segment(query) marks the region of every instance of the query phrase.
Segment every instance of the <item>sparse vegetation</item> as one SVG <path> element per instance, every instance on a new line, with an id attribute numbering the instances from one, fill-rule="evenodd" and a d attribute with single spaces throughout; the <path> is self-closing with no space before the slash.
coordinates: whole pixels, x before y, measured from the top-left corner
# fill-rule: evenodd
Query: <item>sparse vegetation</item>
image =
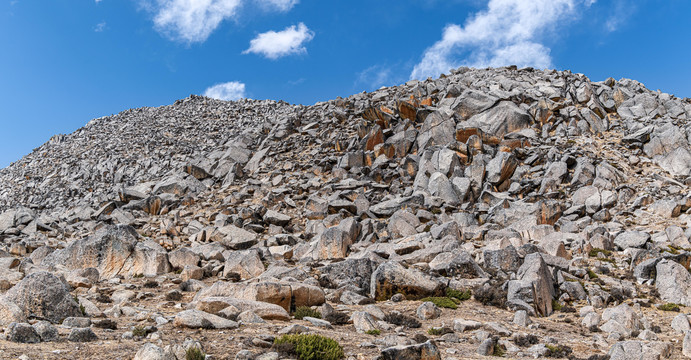
<path id="1" fill-rule="evenodd" d="M 587 270 L 587 274 L 589 278 L 589 279 L 593 280 L 598 278 L 598 275 L 590 269 Z"/>
<path id="2" fill-rule="evenodd" d="M 140 325 L 136 326 L 132 329 L 132 335 L 136 337 L 144 337 L 147 335 L 147 331 L 145 327 Z"/>
<path id="3" fill-rule="evenodd" d="M 369 335 L 377 336 L 381 334 L 381 331 L 378 329 L 370 329 L 372 330 L 368 330 L 365 332 L 368 336 Z"/>
<path id="4" fill-rule="evenodd" d="M 554 311 L 560 311 L 562 308 L 563 307 L 559 301 L 553 299 L 552 302 L 552 307 Z"/>
<path id="5" fill-rule="evenodd" d="M 563 345 L 550 344 L 546 344 L 545 347 L 549 350 L 549 354 L 546 356 L 553 358 L 562 358 L 567 357 L 572 353 L 572 349 L 570 347 Z"/>
<path id="6" fill-rule="evenodd" d="M 444 308 L 456 309 L 457 305 L 452 298 L 446 297 L 429 297 L 421 299 L 421 301 L 426 302 L 431 302 L 435 304 L 435 305 L 439 307 Z"/>
<path id="7" fill-rule="evenodd" d="M 203 360 L 207 357 L 206 356 L 202 350 L 195 346 L 192 346 L 187 349 L 185 354 L 186 360 Z"/>
<path id="8" fill-rule="evenodd" d="M 149 280 L 142 286 L 145 288 L 158 288 L 159 286 L 158 282 L 157 282 L 153 280 Z"/>
<path id="9" fill-rule="evenodd" d="M 305 317 L 309 317 L 321 319 L 321 314 L 319 311 L 315 310 L 310 307 L 306 306 L 299 306 L 295 311 L 293 315 L 296 319 L 302 319 Z"/>
<path id="10" fill-rule="evenodd" d="M 452 332 L 454 331 L 447 327 L 430 327 L 427 332 L 429 335 L 438 336 L 444 335 L 450 333 L 454 333 Z"/>
<path id="11" fill-rule="evenodd" d="M 284 344 L 291 344 L 294 348 L 293 352 L 296 354 L 299 360 L 338 360 L 344 357 L 343 347 L 334 340 L 329 338 L 314 334 L 295 334 L 293 335 L 285 335 L 275 340 L 273 344 L 280 346 Z M 280 348 L 286 350 L 289 348 L 284 346 Z"/>
<path id="12" fill-rule="evenodd" d="M 472 295 L 471 291 L 468 289 L 461 291 L 450 288 L 446 288 L 446 296 L 450 298 L 456 299 L 460 301 L 464 301 L 470 299 Z"/>
<path id="13" fill-rule="evenodd" d="M 499 357 L 503 357 L 505 354 L 506 356 L 506 348 L 498 342 L 496 342 L 493 350 L 492 356 Z"/>
<path id="14" fill-rule="evenodd" d="M 671 303 L 666 303 L 659 306 L 658 305 L 658 309 L 664 311 L 679 312 L 680 310 L 679 304 Z"/>
<path id="15" fill-rule="evenodd" d="M 598 258 L 598 257 L 601 252 L 604 256 L 608 257 L 611 256 L 612 252 L 608 250 L 598 248 L 594 248 L 590 250 L 588 254 L 590 258 Z"/>

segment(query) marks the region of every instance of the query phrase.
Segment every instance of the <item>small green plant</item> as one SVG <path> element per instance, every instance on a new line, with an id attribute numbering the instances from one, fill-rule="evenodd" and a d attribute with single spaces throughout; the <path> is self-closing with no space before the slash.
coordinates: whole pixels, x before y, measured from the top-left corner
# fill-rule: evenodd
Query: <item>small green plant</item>
<path id="1" fill-rule="evenodd" d="M 506 353 L 506 348 L 498 342 L 496 342 L 493 350 L 492 356 L 499 357 L 503 357 Z"/>
<path id="2" fill-rule="evenodd" d="M 550 352 L 546 355 L 549 357 L 554 358 L 560 358 L 567 357 L 572 353 L 572 349 L 570 347 L 563 345 L 559 345 L 545 344 L 545 346 L 549 351 Z"/>
<path id="3" fill-rule="evenodd" d="M 306 306 L 300 306 L 295 310 L 294 314 L 293 314 L 296 319 L 302 319 L 305 317 L 309 317 L 321 319 L 321 314 L 319 311 L 315 310 L 310 307 Z"/>
<path id="4" fill-rule="evenodd" d="M 378 329 L 370 329 L 372 330 L 368 330 L 365 332 L 368 336 L 369 335 L 377 336 L 381 334 L 381 331 Z"/>
<path id="5" fill-rule="evenodd" d="M 668 303 L 658 306 L 658 310 L 659 309 L 663 311 L 679 312 L 680 310 L 680 308 L 678 304 L 672 303 Z"/>
<path id="6" fill-rule="evenodd" d="M 79 306 L 80 312 L 83 313 L 81 314 L 85 316 L 87 315 L 86 312 L 85 308 L 81 303 Z"/>
<path id="7" fill-rule="evenodd" d="M 442 328 L 440 328 L 430 327 L 427 332 L 429 335 L 438 336 L 444 334 L 444 329 Z"/>
<path id="8" fill-rule="evenodd" d="M 469 300 L 471 297 L 471 292 L 469 289 L 462 291 L 456 290 L 451 288 L 447 288 L 446 291 L 446 296 L 461 301 Z"/>
<path id="9" fill-rule="evenodd" d="M 561 303 L 557 300 L 552 299 L 552 307 L 554 311 L 559 311 L 563 308 L 562 307 Z"/>
<path id="10" fill-rule="evenodd" d="M 421 301 L 426 302 L 431 302 L 435 304 L 436 306 L 444 308 L 456 309 L 457 305 L 455 301 L 451 298 L 447 297 L 429 297 L 421 299 Z"/>
<path id="11" fill-rule="evenodd" d="M 132 331 L 132 335 L 136 337 L 144 337 L 147 335 L 147 331 L 144 326 L 139 325 L 139 326 L 134 327 Z"/>
<path id="12" fill-rule="evenodd" d="M 275 340 L 273 344 L 277 345 L 290 344 L 294 346 L 294 351 L 299 360 L 338 360 L 344 357 L 343 347 L 334 340 L 326 337 L 314 334 L 294 334 L 292 335 L 285 335 Z"/>
<path id="13" fill-rule="evenodd" d="M 193 347 L 189 347 L 186 351 L 186 360 L 203 360 L 207 357 L 206 356 L 202 350 L 195 346 L 191 346 Z"/>
<path id="14" fill-rule="evenodd" d="M 594 280 L 592 279 L 597 279 L 598 277 L 598 275 L 590 269 L 588 269 L 587 272 L 589 279 Z"/>
<path id="15" fill-rule="evenodd" d="M 598 248 L 594 248 L 589 251 L 589 257 L 595 258 L 598 257 L 599 253 L 601 253 L 605 255 L 607 257 L 609 257 L 612 253 L 611 251 Z"/>
<path id="16" fill-rule="evenodd" d="M 144 276 L 144 274 L 140 273 L 141 274 L 137 274 L 133 275 L 133 278 L 143 278 Z"/>

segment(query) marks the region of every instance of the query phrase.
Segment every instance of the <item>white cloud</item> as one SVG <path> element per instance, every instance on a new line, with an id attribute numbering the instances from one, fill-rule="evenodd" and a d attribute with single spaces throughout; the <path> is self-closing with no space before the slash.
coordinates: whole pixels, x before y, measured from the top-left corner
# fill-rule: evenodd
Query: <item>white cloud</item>
<path id="1" fill-rule="evenodd" d="M 614 2 L 611 10 L 608 12 L 612 15 L 606 20 L 605 25 L 606 29 L 610 32 L 614 32 L 620 28 L 636 10 L 636 4 L 626 1 L 618 0 Z"/>
<path id="2" fill-rule="evenodd" d="M 103 0 L 95 0 L 95 4 L 96 2 L 97 4 L 101 2 Z"/>
<path id="3" fill-rule="evenodd" d="M 223 100 L 237 100 L 245 97 L 245 84 L 239 82 L 233 81 L 214 85 L 206 89 L 203 95 L 208 97 Z"/>
<path id="4" fill-rule="evenodd" d="M 289 11 L 292 8 L 299 3 L 299 0 L 256 0 L 260 6 L 266 9 L 274 9 L 283 12 Z"/>
<path id="5" fill-rule="evenodd" d="M 99 23 L 95 26 L 94 31 L 97 32 L 102 32 L 106 29 L 106 25 L 107 25 L 105 21 L 100 23 Z"/>
<path id="6" fill-rule="evenodd" d="M 156 0 L 156 4 L 150 4 L 148 7 L 156 12 L 154 22 L 156 30 L 175 40 L 179 40 L 191 43 L 205 41 L 210 35 L 219 25 L 222 21 L 233 17 L 241 5 L 242 0 Z"/>
<path id="7" fill-rule="evenodd" d="M 305 53 L 306 49 L 303 44 L 312 40 L 315 34 L 302 23 L 299 23 L 297 27 L 295 25 L 288 27 L 283 30 L 278 32 L 270 31 L 260 34 L 255 38 L 251 40 L 249 48 L 242 53 L 244 54 L 253 53 L 262 55 L 270 59 L 274 59 L 293 54 Z"/>
<path id="8" fill-rule="evenodd" d="M 540 68 L 552 67 L 550 49 L 539 43 L 540 37 L 559 24 L 578 16 L 577 11 L 582 5 L 588 7 L 597 0 L 490 0 L 486 9 L 475 14 L 468 19 L 463 27 L 453 24 L 444 29 L 442 39 L 426 50 L 420 63 L 415 66 L 410 77 L 414 79 L 423 79 L 430 76 L 435 77 L 448 70 L 462 65 L 476 67 L 515 65 L 520 67 L 529 66 Z"/>

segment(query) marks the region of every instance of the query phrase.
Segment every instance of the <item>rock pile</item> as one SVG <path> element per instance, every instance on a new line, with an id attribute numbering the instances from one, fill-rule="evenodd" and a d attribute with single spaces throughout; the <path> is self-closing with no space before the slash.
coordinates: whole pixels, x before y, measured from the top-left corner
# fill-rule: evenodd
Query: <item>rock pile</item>
<path id="1" fill-rule="evenodd" d="M 348 358 L 413 359 L 468 358 L 490 355 L 518 358 L 559 357 L 629 359 L 691 356 L 691 326 L 685 314 L 691 304 L 691 101 L 648 89 L 632 79 L 593 81 L 578 73 L 508 67 L 496 69 L 457 69 L 448 75 L 306 106 L 270 101 L 243 100 L 228 102 L 193 96 L 165 107 L 134 109 L 92 121 L 72 134 L 58 135 L 0 173 L 0 325 L 5 329 L 2 346 L 20 354 L 45 354 L 45 348 L 14 344 L 56 341 L 91 342 L 92 358 L 182 359 L 191 350 L 238 359 L 277 359 L 291 351 L 272 342 L 284 334 L 317 333 L 337 339 Z M 74 349 L 57 342 L 50 349 L 68 354 Z M 292 317 L 311 308 L 308 316 Z"/>

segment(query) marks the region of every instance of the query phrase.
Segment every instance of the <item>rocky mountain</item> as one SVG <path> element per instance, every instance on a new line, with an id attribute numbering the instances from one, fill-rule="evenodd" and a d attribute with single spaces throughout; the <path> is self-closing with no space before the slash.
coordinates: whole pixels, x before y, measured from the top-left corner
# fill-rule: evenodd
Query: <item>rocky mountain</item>
<path id="1" fill-rule="evenodd" d="M 134 109 L 94 120 L 70 135 L 58 135 L 0 173 L 0 325 L 5 331 L 0 347 L 4 353 L 27 358 L 184 359 L 197 350 L 215 359 L 309 358 L 288 334 L 317 334 L 334 339 L 342 353 L 323 352 L 315 358 L 382 359 L 466 359 L 491 355 L 515 358 L 654 359 L 691 357 L 691 273 L 691 100 L 649 90 L 632 79 L 593 81 L 578 73 L 509 67 L 494 69 L 456 69 L 448 75 L 306 106 L 273 101 L 240 100 L 232 103 L 193 95 L 167 107 Z"/>

